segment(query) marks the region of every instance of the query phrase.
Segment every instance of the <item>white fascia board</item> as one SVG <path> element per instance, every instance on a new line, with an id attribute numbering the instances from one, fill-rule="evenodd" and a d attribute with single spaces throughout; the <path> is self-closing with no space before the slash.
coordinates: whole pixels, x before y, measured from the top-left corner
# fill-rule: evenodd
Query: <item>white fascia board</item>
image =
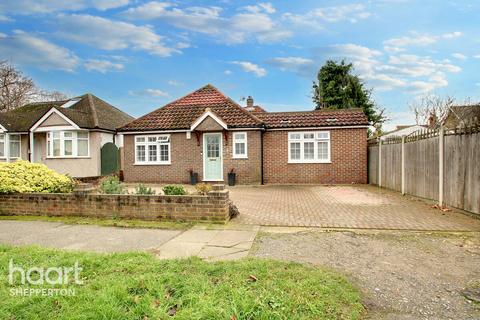
<path id="1" fill-rule="evenodd" d="M 51 115 L 54 113 L 61 117 L 64 120 L 70 124 L 73 128 L 74 129 L 79 130 L 80 128 L 79 126 L 67 117 L 60 112 L 54 107 L 51 108 L 45 115 L 34 124 L 30 130 L 30 131 L 35 132 L 38 127 Z"/>
<path id="2" fill-rule="evenodd" d="M 191 127 L 191 131 L 194 131 L 196 127 L 202 123 L 207 117 L 211 117 L 213 119 L 221 126 L 226 130 L 228 130 L 228 128 L 227 124 L 218 117 L 212 112 L 211 111 L 207 111 L 193 123 Z"/>

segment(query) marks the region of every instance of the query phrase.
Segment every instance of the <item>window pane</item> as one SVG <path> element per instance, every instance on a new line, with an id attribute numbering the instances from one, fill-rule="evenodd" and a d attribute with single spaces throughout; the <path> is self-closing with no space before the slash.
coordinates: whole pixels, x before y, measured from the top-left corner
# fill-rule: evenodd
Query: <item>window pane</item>
<path id="1" fill-rule="evenodd" d="M 146 161 L 145 152 L 145 146 L 139 145 L 141 146 L 137 146 L 137 152 L 136 150 L 137 156 L 137 161 L 140 162 L 144 162 Z"/>
<path id="2" fill-rule="evenodd" d="M 320 142 L 318 142 L 318 159 L 323 160 L 328 160 L 328 142 L 324 141 Z"/>
<path id="3" fill-rule="evenodd" d="M 157 160 L 157 145 L 149 145 L 148 148 L 149 157 L 148 158 L 150 162 L 156 162 Z"/>
<path id="4" fill-rule="evenodd" d="M 72 138 L 73 137 L 73 133 L 71 132 L 63 132 L 65 138 Z"/>
<path id="5" fill-rule="evenodd" d="M 304 139 L 314 139 L 314 133 L 305 133 L 304 135 Z"/>
<path id="6" fill-rule="evenodd" d="M 157 137 L 148 137 L 148 142 L 156 142 L 157 141 Z"/>
<path id="7" fill-rule="evenodd" d="M 136 141 L 139 142 L 145 142 L 145 137 L 136 137 Z"/>
<path id="8" fill-rule="evenodd" d="M 243 143 L 235 143 L 235 154 L 238 155 L 245 155 L 245 143 L 241 142 Z"/>
<path id="9" fill-rule="evenodd" d="M 314 159 L 314 142 L 305 142 L 304 145 L 304 159 L 306 160 L 310 160 Z"/>
<path id="10" fill-rule="evenodd" d="M 294 160 L 299 160 L 300 158 L 300 144 L 299 142 L 295 142 L 290 144 L 290 151 L 291 159 Z"/>
<path id="11" fill-rule="evenodd" d="M 245 133 L 235 133 L 235 140 L 245 140 Z"/>
<path id="12" fill-rule="evenodd" d="M 219 158 L 220 156 L 220 141 L 218 137 L 219 136 L 208 136 L 207 139 L 207 157 L 212 158 Z"/>
<path id="13" fill-rule="evenodd" d="M 65 156 L 72 156 L 73 154 L 73 141 L 71 140 L 65 140 L 64 143 L 64 148 Z"/>
<path id="14" fill-rule="evenodd" d="M 291 134 L 290 135 L 290 139 L 295 140 L 301 139 L 301 135 L 298 133 L 293 133 Z"/>
<path id="15" fill-rule="evenodd" d="M 56 131 L 57 132 L 53 132 L 53 138 L 55 139 L 59 139 L 60 137 L 60 132 Z"/>
<path id="16" fill-rule="evenodd" d="M 167 144 L 164 144 L 160 145 L 160 161 L 164 162 L 168 162 L 169 160 L 169 146 Z"/>
<path id="17" fill-rule="evenodd" d="M 20 156 L 20 144 L 19 142 L 11 141 L 10 144 L 10 157 L 13 158 L 19 158 Z"/>
<path id="18" fill-rule="evenodd" d="M 88 132 L 77 132 L 77 138 L 82 139 L 88 139 Z"/>
<path id="19" fill-rule="evenodd" d="M 78 156 L 88 156 L 88 140 L 77 140 Z"/>
<path id="20" fill-rule="evenodd" d="M 318 132 L 317 135 L 317 139 L 329 139 L 329 132 Z"/>
<path id="21" fill-rule="evenodd" d="M 4 157 L 5 155 L 5 145 L 3 141 L 0 141 L 0 157 Z"/>
<path id="22" fill-rule="evenodd" d="M 54 139 L 53 142 L 53 156 L 57 157 L 60 156 L 60 140 L 58 139 Z M 55 137 L 55 134 L 54 135 Z"/>

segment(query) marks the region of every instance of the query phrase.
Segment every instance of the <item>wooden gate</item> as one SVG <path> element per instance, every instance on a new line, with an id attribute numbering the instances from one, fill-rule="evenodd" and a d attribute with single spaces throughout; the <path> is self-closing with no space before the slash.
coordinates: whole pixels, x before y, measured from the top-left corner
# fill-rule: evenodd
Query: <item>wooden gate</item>
<path id="1" fill-rule="evenodd" d="M 101 175 L 104 176 L 118 173 L 120 168 L 120 151 L 114 143 L 109 142 L 104 145 L 101 149 Z"/>

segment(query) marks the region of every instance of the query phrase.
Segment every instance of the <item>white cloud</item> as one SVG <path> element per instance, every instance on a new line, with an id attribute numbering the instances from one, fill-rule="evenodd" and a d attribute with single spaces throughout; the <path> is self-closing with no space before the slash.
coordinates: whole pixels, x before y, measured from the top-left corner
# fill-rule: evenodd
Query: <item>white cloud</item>
<path id="1" fill-rule="evenodd" d="M 79 63 L 79 59 L 74 53 L 67 49 L 54 44 L 44 39 L 25 32 L 20 30 L 14 30 L 12 35 L 0 34 L 0 58 L 7 59 L 19 64 L 31 65 L 45 69 L 57 69 L 69 71 L 73 71 Z"/>
<path id="2" fill-rule="evenodd" d="M 169 97 L 169 94 L 166 92 L 159 89 L 155 89 L 149 88 L 148 89 L 137 91 L 129 91 L 129 94 L 133 96 L 138 96 L 157 97 L 155 98 L 162 97 Z"/>
<path id="3" fill-rule="evenodd" d="M 7 14 L 18 14 L 22 15 L 51 13 L 56 12 L 83 10 L 89 8 L 94 8 L 100 10 L 106 10 L 125 6 L 129 4 L 129 0 L 16 0 L 14 1 L 3 1 L 0 4 L 0 12 Z"/>
<path id="4" fill-rule="evenodd" d="M 181 8 L 176 4 L 165 2 L 152 1 L 144 4 L 137 7 L 131 8 L 123 12 L 123 16 L 130 19 L 153 20 L 163 21 L 177 28 L 187 30 L 192 32 L 206 34 L 213 37 L 217 40 L 229 44 L 243 43 L 252 38 L 260 42 L 275 42 L 280 41 L 291 36 L 291 32 L 281 28 L 281 26 L 272 19 L 270 15 L 276 11 L 271 3 L 261 3 L 256 5 L 239 8 L 240 12 L 230 16 L 224 15 L 222 8 L 213 6 L 207 7 L 201 7 L 197 6 Z"/>
<path id="5" fill-rule="evenodd" d="M 480 82 L 478 82 L 477 81 L 476 86 L 480 87 Z"/>
<path id="6" fill-rule="evenodd" d="M 328 54 L 328 58 L 346 58 L 353 63 L 356 73 L 371 86 L 380 91 L 386 91 L 394 89 L 398 89 L 409 92 L 420 93 L 428 92 L 448 85 L 446 74 L 460 72 L 461 68 L 453 64 L 448 60 L 437 61 L 427 56 L 420 56 L 408 54 L 392 55 L 386 59 L 381 52 L 365 47 L 353 44 L 343 44 L 341 45 L 335 45 L 320 51 Z"/>
<path id="7" fill-rule="evenodd" d="M 466 60 L 467 58 L 467 56 L 461 53 L 453 53 L 452 56 L 453 57 L 460 60 Z"/>
<path id="8" fill-rule="evenodd" d="M 262 77 L 266 75 L 267 73 L 266 69 L 265 69 L 261 67 L 256 64 L 250 62 L 244 61 L 234 61 L 230 63 L 240 66 L 242 70 L 246 72 L 253 73 L 258 77 Z"/>
<path id="9" fill-rule="evenodd" d="M 231 75 L 232 73 L 232 71 L 230 70 L 225 70 L 224 73 L 226 75 Z"/>
<path id="10" fill-rule="evenodd" d="M 287 13 L 283 14 L 283 19 L 292 23 L 300 27 L 308 27 L 318 29 L 322 29 L 326 23 L 333 23 L 347 21 L 351 23 L 355 23 L 361 20 L 369 18 L 372 15 L 367 10 L 363 4 L 347 4 L 347 5 L 324 7 L 314 9 L 304 14 L 299 14 Z"/>
<path id="11" fill-rule="evenodd" d="M 174 86 L 182 86 L 185 84 L 176 80 L 169 80 L 168 83 L 169 85 Z"/>
<path id="12" fill-rule="evenodd" d="M 85 68 L 89 71 L 97 71 L 101 73 L 105 73 L 112 70 L 123 70 L 124 66 L 123 64 L 119 63 L 115 63 L 107 60 L 103 60 L 91 59 L 92 60 L 87 60 L 84 64 Z"/>
<path id="13" fill-rule="evenodd" d="M 480 54 L 476 55 L 475 55 L 472 57 L 479 59 L 480 59 Z"/>
<path id="14" fill-rule="evenodd" d="M 12 22 L 14 20 L 9 17 L 5 15 L 1 14 L 0 15 L 0 23 Z"/>
<path id="15" fill-rule="evenodd" d="M 415 32 L 411 32 L 410 35 L 397 38 L 394 38 L 384 41 L 385 48 L 396 48 L 410 46 L 427 46 L 435 43 L 441 39 L 450 39 L 459 37 L 463 35 L 463 33 L 458 31 L 438 35 L 424 34 L 420 34 Z"/>
<path id="16" fill-rule="evenodd" d="M 153 31 L 151 27 L 147 26 L 137 26 L 132 24 L 89 15 L 76 15 L 78 14 L 68 15 L 61 14 L 57 16 L 58 35 L 66 39 L 89 45 L 104 50 L 116 50 L 129 49 L 146 51 L 152 54 L 163 57 L 167 57 L 174 53 L 180 53 L 178 49 L 166 46 L 163 42 L 164 38 Z"/>
<path id="17" fill-rule="evenodd" d="M 296 57 L 290 56 L 292 57 L 278 57 L 268 60 L 268 63 L 278 68 L 283 71 L 292 71 L 298 74 L 307 76 L 311 76 L 314 74 L 316 65 L 313 60 L 301 57 Z"/>

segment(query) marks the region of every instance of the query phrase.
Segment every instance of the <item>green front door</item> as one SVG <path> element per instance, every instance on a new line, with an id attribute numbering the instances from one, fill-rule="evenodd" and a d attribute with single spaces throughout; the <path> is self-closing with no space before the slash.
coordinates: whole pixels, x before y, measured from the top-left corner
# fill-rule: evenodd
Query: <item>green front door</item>
<path id="1" fill-rule="evenodd" d="M 203 144 L 204 148 L 203 152 L 204 162 L 204 181 L 219 181 L 223 180 L 223 169 L 222 146 L 222 133 L 205 133 L 203 136 Z"/>

